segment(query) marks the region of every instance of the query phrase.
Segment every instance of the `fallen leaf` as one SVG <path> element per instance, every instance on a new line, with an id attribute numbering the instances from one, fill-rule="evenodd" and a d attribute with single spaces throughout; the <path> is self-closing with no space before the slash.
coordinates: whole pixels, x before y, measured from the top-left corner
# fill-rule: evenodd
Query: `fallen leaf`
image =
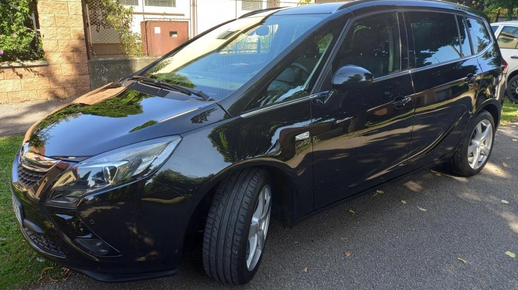
<path id="1" fill-rule="evenodd" d="M 510 257 L 513 258 L 517 257 L 516 256 L 516 254 L 512 252 L 508 251 L 506 251 L 505 254 Z"/>
<path id="2" fill-rule="evenodd" d="M 505 204 L 509 204 L 509 201 L 505 200 L 501 200 L 502 203 Z"/>
<path id="3" fill-rule="evenodd" d="M 43 281 L 47 276 L 47 271 L 54 269 L 54 267 L 46 267 L 44 268 L 43 268 L 40 274 L 40 276 L 38 280 L 38 282 Z"/>
<path id="4" fill-rule="evenodd" d="M 306 266 L 302 271 L 303 273 L 307 273 L 308 272 L 308 268 Z"/>
<path id="5" fill-rule="evenodd" d="M 378 194 L 382 194 L 385 192 L 382 190 L 376 190 L 376 193 Z"/>
<path id="6" fill-rule="evenodd" d="M 427 210 L 427 209 L 417 206 L 417 208 L 421 211 L 426 212 Z"/>
<path id="7" fill-rule="evenodd" d="M 407 201 L 403 200 L 401 200 L 401 203 L 405 205 L 407 204 Z"/>
<path id="8" fill-rule="evenodd" d="M 442 174 L 441 173 L 436 171 L 432 169 L 429 170 L 437 176 L 442 176 Z"/>
<path id="9" fill-rule="evenodd" d="M 341 241 L 346 241 L 349 239 L 346 237 L 341 237 L 341 239 L 340 237 Z"/>
<path id="10" fill-rule="evenodd" d="M 62 276 L 63 277 L 61 281 L 63 282 L 67 280 L 69 278 L 70 274 L 70 269 L 66 268 L 67 267 L 62 267 L 60 271 Z"/>
<path id="11" fill-rule="evenodd" d="M 504 163 L 503 161 L 502 166 L 507 168 L 508 166 L 508 165 L 505 161 Z"/>
<path id="12" fill-rule="evenodd" d="M 513 142 L 518 142 L 518 139 L 512 139 Z"/>
<path id="13" fill-rule="evenodd" d="M 351 252 L 350 251 L 346 251 L 345 253 L 344 251 L 344 256 L 347 257 L 351 256 Z"/>
<path id="14" fill-rule="evenodd" d="M 353 209 L 349 209 L 348 212 L 352 214 L 355 214 L 355 211 Z"/>
<path id="15" fill-rule="evenodd" d="M 467 263 L 467 260 L 460 258 L 458 258 L 456 259 L 465 264 Z"/>

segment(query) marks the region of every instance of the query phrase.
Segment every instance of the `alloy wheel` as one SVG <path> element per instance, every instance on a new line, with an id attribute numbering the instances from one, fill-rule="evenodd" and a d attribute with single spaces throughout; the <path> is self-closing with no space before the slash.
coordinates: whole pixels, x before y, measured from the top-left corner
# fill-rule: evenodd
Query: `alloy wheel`
<path id="1" fill-rule="evenodd" d="M 268 184 L 261 189 L 260 195 L 259 193 L 257 204 L 252 216 L 248 237 L 247 252 L 246 264 L 249 271 L 252 271 L 256 266 L 263 252 L 265 242 L 268 231 L 271 212 L 271 190 Z"/>
<path id="2" fill-rule="evenodd" d="M 518 78 L 511 83 L 510 82 L 508 90 L 509 98 L 514 102 L 518 102 Z"/>
<path id="3" fill-rule="evenodd" d="M 471 138 L 470 144 L 467 151 L 468 157 L 468 162 L 471 168 L 475 170 L 479 169 L 480 167 L 484 165 L 491 151 L 492 144 L 493 140 L 493 128 L 490 120 L 484 119 L 477 124 L 472 133 Z"/>

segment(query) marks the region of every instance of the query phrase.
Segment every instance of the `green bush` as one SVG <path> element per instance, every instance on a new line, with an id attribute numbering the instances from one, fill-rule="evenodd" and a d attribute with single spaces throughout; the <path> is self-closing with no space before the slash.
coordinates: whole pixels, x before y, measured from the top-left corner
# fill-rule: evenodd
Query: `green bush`
<path id="1" fill-rule="evenodd" d="M 140 35 L 131 31 L 131 27 L 133 19 L 133 7 L 127 8 L 120 2 L 113 0 L 86 0 L 86 4 L 92 9 L 89 17 L 90 25 L 98 29 L 101 27 L 108 29 L 113 28 L 120 35 L 121 43 L 125 55 L 130 57 L 143 56 Z"/>
<path id="2" fill-rule="evenodd" d="M 33 21 L 33 12 L 36 11 L 35 1 L 31 0 L 2 0 L 0 3 L 0 62 L 7 61 L 16 61 L 35 60 L 43 58 L 43 51 L 41 48 L 41 42 L 37 32 L 34 27 L 35 19 Z"/>

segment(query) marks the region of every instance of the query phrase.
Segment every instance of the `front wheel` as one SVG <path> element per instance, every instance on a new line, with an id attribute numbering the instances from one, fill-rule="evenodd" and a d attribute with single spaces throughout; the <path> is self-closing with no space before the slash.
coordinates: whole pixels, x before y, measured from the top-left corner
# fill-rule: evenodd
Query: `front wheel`
<path id="1" fill-rule="evenodd" d="M 518 75 L 517 75 L 513 77 L 508 81 L 507 92 L 507 94 L 510 100 L 514 103 L 518 103 Z"/>
<path id="2" fill-rule="evenodd" d="M 203 246 L 203 262 L 206 273 L 211 277 L 220 281 L 235 284 L 245 284 L 253 278 L 259 266 L 264 249 L 270 221 L 272 202 L 272 192 L 268 172 L 255 168 L 250 168 L 233 174 L 221 182 L 217 189 L 209 211 L 204 233 Z"/>
<path id="3" fill-rule="evenodd" d="M 456 175 L 467 177 L 472 176 L 480 172 L 486 164 L 491 153 L 494 141 L 495 131 L 495 125 L 492 115 L 486 111 L 482 111 L 476 116 L 472 120 L 468 126 L 465 136 L 455 154 L 451 159 L 449 163 L 450 168 Z"/>

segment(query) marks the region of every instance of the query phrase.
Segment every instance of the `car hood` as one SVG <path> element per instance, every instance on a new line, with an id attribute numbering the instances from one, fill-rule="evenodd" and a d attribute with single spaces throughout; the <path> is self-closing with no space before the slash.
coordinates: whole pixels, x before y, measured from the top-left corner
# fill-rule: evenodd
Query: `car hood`
<path id="1" fill-rule="evenodd" d="M 114 83 L 93 91 L 77 99 L 71 103 L 55 111 L 32 126 L 26 135 L 24 143 L 28 143 L 31 151 L 43 156 L 63 159 L 76 160 L 95 155 L 123 146 L 150 139 L 180 134 L 224 119 L 227 114 L 214 102 L 199 100 L 190 96 L 151 87 L 134 82 L 125 87 Z"/>

